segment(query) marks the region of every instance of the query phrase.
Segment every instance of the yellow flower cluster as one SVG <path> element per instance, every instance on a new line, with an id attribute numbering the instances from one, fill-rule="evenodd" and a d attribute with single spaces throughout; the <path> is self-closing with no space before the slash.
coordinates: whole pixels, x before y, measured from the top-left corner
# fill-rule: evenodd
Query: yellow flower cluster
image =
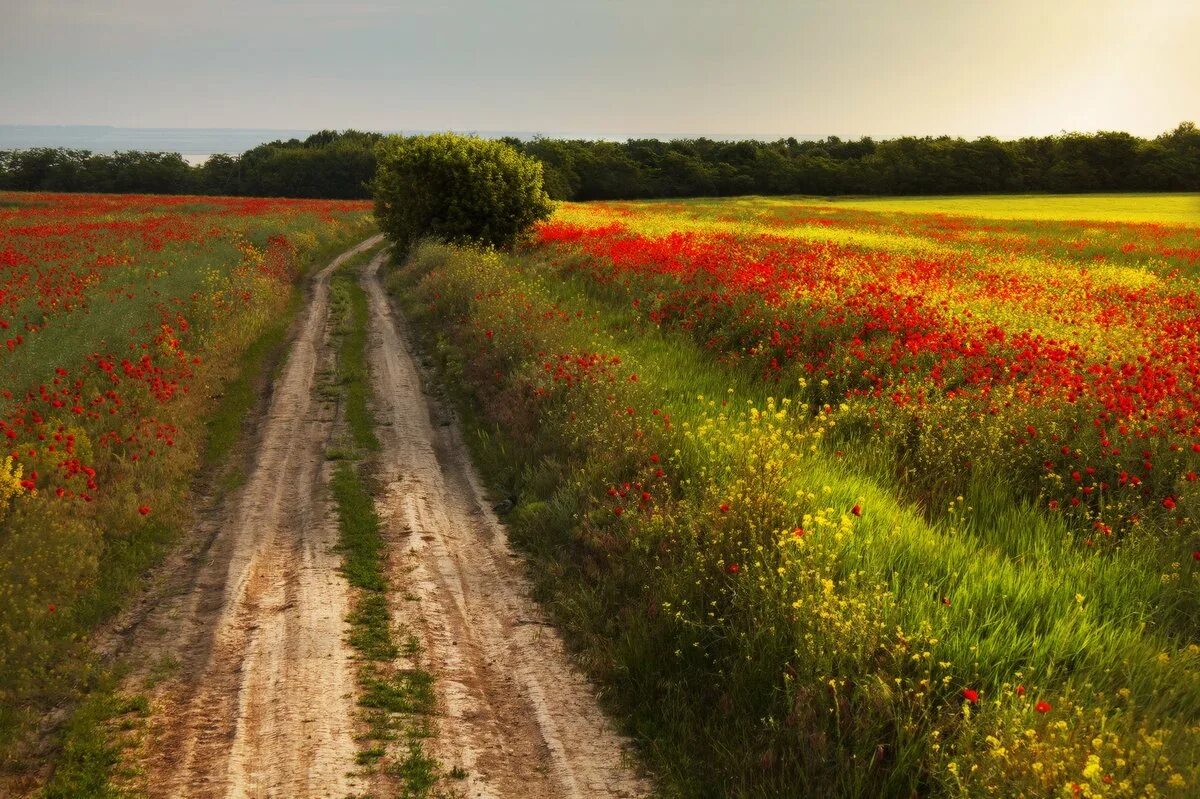
<path id="1" fill-rule="evenodd" d="M 1185 729 L 1156 729 L 1125 714 L 1105 714 L 1101 709 L 1077 703 L 1071 695 L 1056 698 L 1052 709 L 1044 713 L 1035 712 L 1032 692 L 1023 696 L 1009 690 L 1009 698 L 995 702 L 988 718 L 977 720 L 975 745 L 968 743 L 973 737 L 964 735 L 958 751 L 941 765 L 954 792 L 964 796 L 1001 795 L 1016 797 L 1062 797 L 1066 799 L 1143 799 L 1193 796 L 1198 783 L 1197 763 L 1177 761 L 1179 748 L 1170 745 L 1200 733 L 1200 725 Z"/>
<path id="2" fill-rule="evenodd" d="M 22 467 L 18 464 L 14 464 L 11 456 L 6 456 L 0 464 L 0 515 L 1 517 L 12 499 L 23 492 L 23 488 L 21 484 L 23 473 Z"/>

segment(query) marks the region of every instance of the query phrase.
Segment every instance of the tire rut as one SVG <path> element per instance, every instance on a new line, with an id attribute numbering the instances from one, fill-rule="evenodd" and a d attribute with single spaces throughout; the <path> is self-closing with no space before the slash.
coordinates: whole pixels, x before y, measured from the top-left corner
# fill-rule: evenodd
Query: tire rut
<path id="1" fill-rule="evenodd" d="M 385 256 L 375 257 L 361 279 L 369 297 L 371 333 L 368 357 L 379 411 L 379 437 L 384 447 L 378 475 L 385 490 L 376 503 L 391 541 L 394 584 L 416 596 L 417 602 L 396 600 L 395 617 L 416 629 L 424 645 L 424 665 L 434 675 L 439 707 L 433 750 L 446 767 L 459 766 L 467 773 L 463 789 L 471 799 L 633 797 L 649 795 L 652 785 L 637 772 L 628 741 L 616 733 L 600 708 L 593 687 L 570 663 L 561 639 L 533 601 L 521 561 L 509 549 L 505 531 L 489 507 L 456 424 L 434 425 L 404 324 L 394 316 L 377 274 Z"/>
<path id="2" fill-rule="evenodd" d="M 128 649 L 137 660 L 136 677 L 164 661 L 178 665 L 152 692 L 153 719 L 144 754 L 150 797 L 343 797 L 363 790 L 363 781 L 351 774 L 356 753 L 353 654 L 344 639 L 349 592 L 336 552 L 337 525 L 323 488 L 329 477 L 323 451 L 333 428 L 335 408 L 317 397 L 317 375 L 332 362 L 328 336 L 330 274 L 346 259 L 379 243 L 378 235 L 339 256 L 313 278 L 311 301 L 272 396 L 251 469 L 243 488 L 202 523 L 192 578 L 148 611 L 132 632 Z"/>

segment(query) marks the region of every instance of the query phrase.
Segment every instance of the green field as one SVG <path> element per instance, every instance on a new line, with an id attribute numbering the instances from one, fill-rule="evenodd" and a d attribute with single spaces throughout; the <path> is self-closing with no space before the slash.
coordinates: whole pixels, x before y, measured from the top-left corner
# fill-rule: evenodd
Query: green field
<path id="1" fill-rule="evenodd" d="M 1177 194 L 1100 194 L 1078 195 L 997 195 L 962 197 L 833 198 L 821 202 L 841 207 L 857 208 L 877 212 L 940 213 L 1000 219 L 1051 220 L 1085 220 L 1172 224 L 1200 226 L 1200 194 L 1181 193 Z"/>

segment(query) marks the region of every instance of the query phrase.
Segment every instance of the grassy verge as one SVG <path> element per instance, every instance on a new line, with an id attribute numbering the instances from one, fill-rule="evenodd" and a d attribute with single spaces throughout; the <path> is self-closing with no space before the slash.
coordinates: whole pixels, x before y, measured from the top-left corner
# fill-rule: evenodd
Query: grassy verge
<path id="1" fill-rule="evenodd" d="M 122 764 L 122 751 L 135 745 L 149 711 L 148 701 L 144 696 L 127 694 L 118 690 L 115 675 L 109 673 L 99 687 L 86 697 L 73 714 L 64 731 L 64 745 L 52 779 L 43 791 L 42 799 L 78 799 L 84 797 L 99 799 L 118 799 L 129 795 L 115 783 L 136 776 Z"/>
<path id="2" fill-rule="evenodd" d="M 121 764 L 120 751 L 130 744 L 130 720 L 145 711 L 145 697 L 119 691 L 117 676 L 122 668 L 99 663 L 87 652 L 78 653 L 82 683 L 76 689 L 81 699 L 58 735 L 58 755 L 51 777 L 41 794 L 47 799 L 71 797 L 104 799 L 124 794 L 113 783 Z M 238 448 L 253 430 L 247 420 L 262 401 L 272 373 L 287 353 L 288 331 L 303 302 L 303 281 L 313 268 L 326 263 L 362 237 L 358 234 L 331 242 L 313 253 L 290 292 L 286 313 L 273 317 L 239 357 L 207 423 L 207 436 L 201 463 L 201 474 L 220 495 L 239 486 L 245 472 Z M 138 536 L 114 540 L 104 551 L 94 588 L 79 601 L 71 617 L 71 635 L 81 640 L 89 630 L 115 615 L 138 590 L 148 570 L 158 563 L 180 536 L 185 528 L 179 522 L 155 521 L 145 525 Z"/>
<path id="3" fill-rule="evenodd" d="M 282 362 L 286 350 L 288 330 L 303 303 L 304 292 L 298 285 L 291 290 L 285 313 L 271 321 L 261 336 L 252 343 L 243 356 L 242 367 L 226 385 L 215 410 L 207 423 L 207 438 L 202 460 L 203 468 L 209 473 L 221 475 L 218 486 L 226 492 L 240 485 L 244 478 L 244 461 L 232 457 L 237 444 L 244 439 L 247 432 L 247 419 L 251 417 L 255 406 L 264 399 L 264 383 Z"/>
<path id="4" fill-rule="evenodd" d="M 430 735 L 429 718 L 434 709 L 433 677 L 418 666 L 419 641 L 393 619 L 388 598 L 393 588 L 386 572 L 386 543 L 368 484 L 369 454 L 379 448 L 369 404 L 370 386 L 366 354 L 367 331 L 369 319 L 367 297 L 357 280 L 361 259 L 340 268 L 331 281 L 331 312 L 337 336 L 336 394 L 342 405 L 347 440 L 328 455 L 339 460 L 330 483 L 339 518 L 339 545 L 343 558 L 343 571 L 353 590 L 349 640 L 358 655 L 357 680 L 360 691 L 359 703 L 365 728 L 357 764 L 365 770 L 383 772 L 398 781 L 403 799 L 445 796 L 440 784 L 444 777 L 440 764 L 426 752 L 424 742 Z"/>

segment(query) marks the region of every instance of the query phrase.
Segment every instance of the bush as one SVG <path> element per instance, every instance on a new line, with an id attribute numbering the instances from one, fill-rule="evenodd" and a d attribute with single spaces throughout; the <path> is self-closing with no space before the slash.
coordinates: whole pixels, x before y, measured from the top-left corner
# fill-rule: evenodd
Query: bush
<path id="1" fill-rule="evenodd" d="M 549 216 L 553 207 L 543 185 L 543 172 L 541 163 L 519 153 L 507 143 L 445 133 L 412 137 L 390 137 L 381 143 L 378 153 L 379 166 L 374 183 L 377 223 L 402 252 L 422 237 L 430 237 L 453 243 L 474 243 L 508 248 L 534 223 Z"/>

